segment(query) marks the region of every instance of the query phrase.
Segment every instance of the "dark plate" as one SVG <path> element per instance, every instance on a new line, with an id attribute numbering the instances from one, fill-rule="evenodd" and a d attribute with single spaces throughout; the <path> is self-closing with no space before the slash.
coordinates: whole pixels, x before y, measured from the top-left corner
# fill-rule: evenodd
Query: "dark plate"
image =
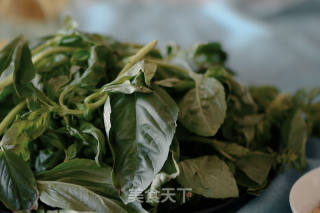
<path id="1" fill-rule="evenodd" d="M 204 213 L 232 213 L 237 212 L 240 208 L 246 204 L 251 200 L 255 197 L 254 196 L 247 194 L 242 194 L 237 198 L 233 198 L 222 200 L 207 199 L 203 199 L 196 205 L 185 205 L 173 211 L 174 212 L 185 212 Z"/>

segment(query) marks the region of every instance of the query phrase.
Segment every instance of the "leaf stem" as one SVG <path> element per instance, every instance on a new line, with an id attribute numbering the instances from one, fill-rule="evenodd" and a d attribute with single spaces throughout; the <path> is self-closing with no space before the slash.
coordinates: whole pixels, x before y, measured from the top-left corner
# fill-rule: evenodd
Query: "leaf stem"
<path id="1" fill-rule="evenodd" d="M 134 55 L 129 58 L 129 61 L 123 68 L 120 72 L 118 76 L 120 76 L 128 70 L 135 64 L 139 61 L 153 49 L 154 49 L 157 44 L 157 40 L 153 40 L 153 41 L 149 43 L 142 48 Z"/>
<path id="2" fill-rule="evenodd" d="M 108 95 L 109 94 L 105 92 L 103 93 L 94 93 L 86 98 L 85 98 L 84 102 L 87 108 L 91 110 L 95 109 L 99 107 L 104 104 L 107 99 Z M 90 103 L 90 101 L 95 99 L 101 97 L 99 100 L 93 103 Z"/>
<path id="3" fill-rule="evenodd" d="M 163 60 L 155 59 L 148 58 L 144 60 L 147 62 L 152 63 L 153 63 L 163 67 L 170 68 L 175 70 L 180 71 L 186 74 L 190 75 L 190 72 L 187 70 L 179 66 L 168 63 Z"/>
<path id="4" fill-rule="evenodd" d="M 68 114 L 77 115 L 81 115 L 85 113 L 85 110 L 81 110 L 69 109 L 64 103 L 64 97 L 76 86 L 70 86 L 66 88 L 60 95 L 59 99 L 59 103 L 63 110 L 63 114 L 65 115 Z"/>
<path id="5" fill-rule="evenodd" d="M 32 57 L 32 61 L 34 65 L 35 64 L 41 60 L 39 59 L 41 59 L 53 54 L 67 52 L 72 52 L 78 48 L 68 47 L 53 47 L 55 48 L 51 48 L 43 51 L 39 53 Z"/>
<path id="6" fill-rule="evenodd" d="M 0 126 L 0 135 L 2 135 L 3 134 L 5 130 L 11 122 L 20 111 L 26 106 L 27 102 L 28 101 L 24 100 L 11 110 L 5 118 L 1 121 Z"/>
<path id="7" fill-rule="evenodd" d="M 38 53 L 47 47 L 51 46 L 52 45 L 58 41 L 58 39 L 60 39 L 59 37 L 55 37 L 53 38 L 48 40 L 42 44 L 32 50 L 32 55 L 34 55 Z"/>
<path id="8" fill-rule="evenodd" d="M 12 84 L 13 80 L 13 75 L 11 74 L 7 76 L 4 80 L 0 82 L 0 91 L 1 91 L 7 86 L 11 84 Z"/>

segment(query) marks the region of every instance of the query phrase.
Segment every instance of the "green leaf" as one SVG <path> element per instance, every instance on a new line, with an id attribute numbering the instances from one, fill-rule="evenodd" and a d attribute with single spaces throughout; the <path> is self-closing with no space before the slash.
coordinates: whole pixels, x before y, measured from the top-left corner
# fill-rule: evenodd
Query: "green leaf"
<path id="1" fill-rule="evenodd" d="M 3 151 L 0 151 L 0 186 L 1 184 L 0 193 L 0 199 L 7 208 L 14 211 L 21 210 L 27 210 L 36 209 L 37 207 L 38 193 L 36 185 L 35 179 L 32 172 L 26 163 L 17 155 L 11 151 L 3 149 Z"/>
<path id="2" fill-rule="evenodd" d="M 258 86 L 260 87 L 254 86 L 256 87 L 250 87 L 250 92 L 252 95 L 252 96 L 258 107 L 261 111 L 265 111 L 278 94 L 279 92 L 275 87 L 271 86 Z"/>
<path id="3" fill-rule="evenodd" d="M 69 210 L 83 211 L 106 212 L 128 212 L 125 210 L 113 201 L 105 197 L 99 195 L 81 186 L 73 184 L 60 182 L 56 181 L 39 181 L 37 182 L 40 193 L 40 200 L 47 205 L 52 207 L 56 207 Z"/>
<path id="4" fill-rule="evenodd" d="M 80 78 L 77 78 L 70 83 L 69 85 L 78 85 L 82 87 L 92 87 L 94 88 L 102 79 L 106 78 L 107 74 L 107 65 L 110 52 L 109 48 L 107 46 L 101 45 L 96 45 L 91 48 L 90 53 L 90 57 L 88 61 L 88 62 L 89 67 L 84 71 Z"/>
<path id="5" fill-rule="evenodd" d="M 194 84 L 193 80 L 186 79 L 172 78 L 167 78 L 162 80 L 156 81 L 154 83 L 160 86 L 168 88 L 172 88 L 176 91 L 178 92 L 183 91 L 194 88 L 195 84 Z"/>
<path id="6" fill-rule="evenodd" d="M 24 40 L 22 40 L 18 45 L 13 54 L 13 63 L 9 66 L 13 66 L 13 85 L 18 95 L 22 97 L 29 97 L 33 95 L 33 89 L 31 81 L 35 76 L 35 70 L 32 61 L 32 57 L 31 52 L 28 46 L 28 42 Z"/>
<path id="7" fill-rule="evenodd" d="M 0 54 L 0 73 L 1 77 L 0 79 L 4 78 L 3 77 L 1 74 L 5 71 L 10 64 L 12 59 L 13 54 L 16 48 L 19 43 L 23 38 L 22 36 L 18 36 L 18 37 L 14 39 L 6 45 L 6 46 L 1 49 Z"/>
<path id="8" fill-rule="evenodd" d="M 154 74 L 155 70 L 151 70 L 156 68 L 154 67 L 150 67 L 150 65 L 149 64 L 145 64 L 144 61 L 139 61 L 127 71 L 116 78 L 116 79 L 102 87 L 102 91 L 106 92 L 117 93 L 131 94 L 135 92 L 145 92 L 147 93 L 152 91 L 150 89 L 145 86 L 151 83 L 150 82 Z"/>
<path id="9" fill-rule="evenodd" d="M 118 198 L 119 194 L 118 190 L 113 186 L 112 181 L 112 175 L 111 177 L 112 168 L 106 165 L 99 167 L 96 164 L 93 160 L 85 159 L 74 159 L 60 164 L 51 170 L 43 171 L 37 174 L 37 180 L 53 181 L 57 181 L 61 182 L 70 183 L 82 186 L 92 191 L 101 195 L 114 198 Z"/>
<path id="10" fill-rule="evenodd" d="M 111 172 L 112 172 L 112 168 L 106 165 L 102 167 L 98 167 L 93 160 L 83 159 L 76 159 L 63 163 L 50 170 L 41 172 L 37 174 L 37 179 L 43 181 L 57 181 L 61 182 L 70 183 L 82 186 L 100 195 L 110 198 L 115 199 L 114 201 L 129 212 L 132 213 L 146 213 L 146 212 L 138 201 L 124 205 L 120 200 L 118 203 L 119 197 L 119 191 L 113 186 Z"/>
<path id="11" fill-rule="evenodd" d="M 68 127 L 69 133 L 79 139 L 80 139 L 85 142 L 91 146 L 94 146 L 94 149 L 96 154 L 95 158 L 97 165 L 100 165 L 100 161 L 101 161 L 103 156 L 105 153 L 105 139 L 104 135 L 100 129 L 96 128 L 93 124 L 83 121 L 81 121 L 80 126 L 78 131 L 76 128 Z"/>
<path id="12" fill-rule="evenodd" d="M 296 168 L 301 170 L 306 167 L 306 153 L 307 131 L 307 127 L 305 122 L 302 116 L 302 112 L 299 110 L 293 112 L 283 126 L 282 131 L 282 139 L 283 137 L 282 148 L 283 152 L 287 153 L 290 160 L 291 161 L 295 162 L 294 166 L 298 167 Z"/>
<path id="13" fill-rule="evenodd" d="M 252 152 L 238 159 L 236 163 L 236 166 L 242 171 L 252 180 L 261 185 L 266 179 L 274 162 L 274 157 L 270 154 L 259 152 Z"/>
<path id="14" fill-rule="evenodd" d="M 34 140 L 40 136 L 44 133 L 48 126 L 49 116 L 49 112 L 45 109 L 38 109 L 38 110 L 25 114 L 22 118 L 15 121 L 5 133 L 1 140 L 0 145 L 1 146 L 18 154 L 21 154 L 24 160 L 29 160 L 30 154 L 28 148 L 28 143 Z"/>
<path id="15" fill-rule="evenodd" d="M 199 69 L 200 68 L 205 69 L 218 64 L 224 64 L 227 58 L 227 54 L 223 50 L 220 44 L 215 42 L 209 42 L 211 43 L 206 43 L 197 45 L 193 47 L 191 52 L 189 54 L 191 58 L 192 56 L 191 60 L 195 66 L 195 67 Z"/>
<path id="16" fill-rule="evenodd" d="M 180 174 L 177 179 L 182 186 L 186 188 L 191 188 L 194 193 L 201 195 L 208 198 L 223 198 L 238 197 L 239 193 L 237 185 L 234 177 L 226 163 L 215 156 L 204 156 L 196 158 L 185 160 L 180 163 Z"/>
<path id="17" fill-rule="evenodd" d="M 224 88 L 218 81 L 213 78 L 206 78 L 199 75 L 195 75 L 196 87 L 188 91 L 187 93 L 183 98 L 179 105 L 180 111 L 179 116 L 179 120 L 185 128 L 194 133 L 201 136 L 214 136 L 219 129 L 225 118 L 227 109 L 226 105 Z"/>
<path id="18" fill-rule="evenodd" d="M 57 54 L 45 58 L 40 61 L 34 65 L 35 67 L 36 72 L 43 74 L 45 72 L 49 72 L 54 69 L 57 69 L 58 67 L 65 66 L 69 64 L 69 57 L 64 54 Z"/>
<path id="19" fill-rule="evenodd" d="M 75 144 L 71 144 L 65 151 L 65 161 L 68 161 L 74 159 L 77 155 L 77 144 L 73 143 Z"/>
<path id="20" fill-rule="evenodd" d="M 156 72 L 157 68 L 157 66 L 155 64 L 151 63 L 145 63 L 144 66 L 144 72 L 145 84 L 150 87 L 151 85 L 151 81 L 153 78 Z"/>
<path id="21" fill-rule="evenodd" d="M 211 140 L 213 141 L 213 146 L 214 146 L 223 151 L 235 157 L 240 157 L 244 156 L 249 153 L 249 149 L 246 148 L 242 146 L 235 143 L 223 142 L 215 140 Z"/>
<path id="22" fill-rule="evenodd" d="M 129 195 L 130 191 L 137 190 L 145 190 L 152 181 L 155 176 L 163 166 L 168 156 L 169 150 L 175 131 L 176 121 L 178 113 L 178 109 L 175 103 L 165 91 L 160 88 L 155 87 L 155 91 L 149 94 L 139 93 L 135 93 L 130 95 L 118 94 L 112 94 L 106 102 L 104 110 L 104 120 L 108 137 L 114 160 L 113 181 L 115 185 L 121 192 L 121 199 L 126 203 L 130 202 L 135 198 Z"/>

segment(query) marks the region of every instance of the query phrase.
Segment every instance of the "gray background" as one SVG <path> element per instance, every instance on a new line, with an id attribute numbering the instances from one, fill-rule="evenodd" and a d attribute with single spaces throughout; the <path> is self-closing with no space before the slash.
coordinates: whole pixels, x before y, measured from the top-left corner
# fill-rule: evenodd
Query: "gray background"
<path id="1" fill-rule="evenodd" d="M 216 41 L 221 42 L 229 55 L 228 65 L 237 72 L 239 80 L 245 83 L 258 85 L 265 84 L 272 84 L 278 87 L 283 91 L 293 92 L 297 89 L 303 87 L 320 86 L 320 0 L 233 0 L 191 1 L 186 2 L 181 0 L 169 1 L 133 1 L 73 0 L 63 12 L 58 20 L 44 23 L 14 24 L 6 20 L 0 20 L 0 38 L 9 38 L 22 32 L 29 38 L 57 31 L 64 15 L 72 15 L 78 22 L 80 28 L 87 31 L 108 34 L 120 40 L 144 43 L 155 39 L 159 40 L 160 47 L 170 41 L 174 41 L 182 46 L 187 47 L 194 43 L 204 41 Z"/>

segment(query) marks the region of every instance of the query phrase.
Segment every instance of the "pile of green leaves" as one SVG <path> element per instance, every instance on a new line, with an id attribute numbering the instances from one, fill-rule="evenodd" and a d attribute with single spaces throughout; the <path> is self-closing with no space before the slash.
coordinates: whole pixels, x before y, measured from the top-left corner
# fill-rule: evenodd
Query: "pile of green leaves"
<path id="1" fill-rule="evenodd" d="M 60 209 L 93 212 L 156 212 L 169 206 L 170 211 L 183 204 L 182 192 L 176 192 L 175 203 L 161 203 L 159 192 L 162 187 L 191 188 L 194 196 L 188 196 L 187 202 L 196 205 L 202 198 L 219 199 L 238 197 L 242 193 L 257 194 L 266 187 L 279 168 L 288 165 L 303 171 L 306 165 L 305 147 L 308 135 L 320 135 L 320 89 L 300 90 L 294 95 L 280 93 L 276 88 L 269 86 L 248 88 L 237 81 L 233 72 L 224 66 L 227 56 L 218 43 L 198 44 L 184 51 L 174 44 L 168 45 L 162 53 L 155 48 L 156 40 L 144 46 L 120 42 L 109 37 L 77 31 L 72 20 L 67 19 L 64 28 L 54 35 L 43 38 L 29 44 L 22 36 L 11 41 L 0 51 L 0 148 L 0 200 L 4 208 L 16 211 L 56 212 Z M 144 202 L 138 202 L 142 194 Z"/>

